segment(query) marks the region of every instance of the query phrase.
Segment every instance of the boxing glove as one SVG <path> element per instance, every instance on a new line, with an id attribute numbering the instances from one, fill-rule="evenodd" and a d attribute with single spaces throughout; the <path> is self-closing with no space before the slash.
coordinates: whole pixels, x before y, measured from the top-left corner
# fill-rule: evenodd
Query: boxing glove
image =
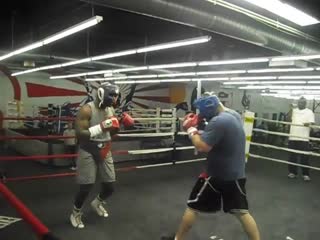
<path id="1" fill-rule="evenodd" d="M 203 179 L 207 179 L 209 176 L 206 172 L 202 172 L 199 176 L 199 178 Z"/>
<path id="2" fill-rule="evenodd" d="M 95 137 L 106 131 L 114 130 L 118 130 L 120 127 L 120 125 L 118 119 L 114 116 L 111 117 L 101 122 L 101 123 L 91 127 L 88 129 L 90 133 L 90 137 Z"/>
<path id="3" fill-rule="evenodd" d="M 183 122 L 183 128 L 185 131 L 189 131 L 187 130 L 192 127 L 197 127 L 199 123 L 199 119 L 200 119 L 198 115 L 193 113 L 190 113 L 186 115 Z"/>
<path id="4" fill-rule="evenodd" d="M 100 124 L 102 131 L 107 131 L 113 129 L 118 129 L 120 128 L 120 124 L 118 120 L 115 116 L 113 116 L 101 122 Z"/>
<path id="5" fill-rule="evenodd" d="M 134 120 L 128 113 L 124 112 L 122 114 L 121 122 L 125 128 L 132 127 L 134 124 Z"/>

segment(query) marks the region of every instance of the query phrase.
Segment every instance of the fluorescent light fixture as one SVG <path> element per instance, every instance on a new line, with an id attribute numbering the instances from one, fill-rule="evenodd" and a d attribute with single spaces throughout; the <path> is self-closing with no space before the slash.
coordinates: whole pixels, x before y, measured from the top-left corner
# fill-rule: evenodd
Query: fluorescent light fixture
<path id="1" fill-rule="evenodd" d="M 185 40 L 171 42 L 169 43 L 155 45 L 147 47 L 145 47 L 137 49 L 137 53 L 142 53 L 160 50 L 173 48 L 178 47 L 186 46 L 196 44 L 203 43 L 207 42 L 211 40 L 211 37 L 207 36 L 202 36 L 204 37 L 193 38 Z"/>
<path id="2" fill-rule="evenodd" d="M 247 72 L 246 70 L 231 70 L 227 71 L 205 71 L 195 73 L 198 75 L 216 75 L 231 74 L 243 74 Z"/>
<path id="3" fill-rule="evenodd" d="M 126 68 L 120 69 L 112 70 L 112 72 L 117 73 L 123 72 L 138 71 L 148 70 L 148 67 L 147 66 L 143 66 L 141 67 Z"/>
<path id="4" fill-rule="evenodd" d="M 240 81 L 235 81 L 237 82 L 223 82 L 224 85 L 247 85 L 254 84 L 258 84 L 261 82 L 259 81 L 242 81 L 244 82 Z"/>
<path id="5" fill-rule="evenodd" d="M 81 73 L 77 74 L 73 74 L 58 76 L 51 76 L 50 79 L 56 79 L 71 78 L 85 76 Z"/>
<path id="6" fill-rule="evenodd" d="M 115 84 L 126 84 L 143 83 L 155 83 L 172 82 L 182 82 L 199 81 L 226 81 L 230 78 L 184 78 L 182 79 L 164 79 L 158 80 L 160 79 L 143 80 L 139 80 L 131 81 L 133 80 L 123 81 L 115 81 Z"/>
<path id="7" fill-rule="evenodd" d="M 34 49 L 58 40 L 85 29 L 97 24 L 98 23 L 102 21 L 104 19 L 100 16 L 96 16 L 89 19 L 71 27 L 64 30 L 44 39 L 35 43 L 26 46 L 16 50 L 8 54 L 1 56 L 0 57 L 0 61 L 1 61 L 12 56 L 20 54 Z"/>
<path id="8" fill-rule="evenodd" d="M 107 79 L 105 78 L 86 78 L 85 81 L 107 81 Z"/>
<path id="9" fill-rule="evenodd" d="M 123 56 L 132 55 L 137 53 L 137 51 L 135 50 L 125 50 L 127 51 L 122 51 L 118 52 L 105 54 L 93 57 L 92 56 L 92 61 L 102 60 L 103 59 L 107 59 Z"/>
<path id="10" fill-rule="evenodd" d="M 158 74 L 158 77 L 174 77 L 189 76 L 194 76 L 198 73 L 194 72 L 188 72 L 184 73 L 180 73 L 164 74 Z"/>
<path id="11" fill-rule="evenodd" d="M 272 61 L 286 61 L 303 60 L 309 60 L 318 59 L 320 58 L 320 54 L 315 54 L 317 55 L 306 55 L 294 56 L 290 56 L 274 57 L 270 60 Z"/>
<path id="12" fill-rule="evenodd" d="M 193 78 L 192 81 L 227 81 L 230 79 L 226 77 L 221 77 L 223 78 Z"/>
<path id="13" fill-rule="evenodd" d="M 304 81 L 260 81 L 260 84 L 305 84 L 308 82 Z"/>
<path id="14" fill-rule="evenodd" d="M 234 80 L 275 80 L 278 78 L 275 76 L 254 76 L 252 77 L 232 77 L 229 79 L 233 81 Z"/>
<path id="15" fill-rule="evenodd" d="M 184 63 L 178 63 L 168 64 L 156 65 L 152 65 L 147 68 L 149 69 L 161 69 L 174 68 L 191 67 L 197 66 L 197 63 L 195 62 L 186 62 Z"/>
<path id="16" fill-rule="evenodd" d="M 284 94 L 301 95 L 305 95 L 316 94 L 320 94 L 320 90 L 306 90 L 308 91 L 304 90 L 283 90 L 272 89 L 268 90 L 262 90 L 263 93 L 277 93 Z"/>
<path id="17" fill-rule="evenodd" d="M 269 69 L 261 69 L 249 70 L 246 72 L 251 73 L 268 73 L 285 72 L 297 72 L 312 71 L 316 69 L 312 68 L 282 68 L 276 69 L 271 68 Z"/>
<path id="18" fill-rule="evenodd" d="M 127 76 L 127 79 L 132 79 L 147 78 L 156 78 L 159 76 L 155 74 L 152 75 L 141 75 L 131 76 Z"/>
<path id="19" fill-rule="evenodd" d="M 29 51 L 39 47 L 43 46 L 43 42 L 37 42 L 32 44 L 31 44 L 16 50 L 12 52 L 2 56 L 0 56 L 0 61 L 1 61 L 15 55 L 21 54 L 21 53 Z"/>
<path id="20" fill-rule="evenodd" d="M 57 68 L 61 67 L 61 64 L 56 64 L 54 65 L 47 66 L 41 67 L 39 67 L 39 70 L 45 70 Z"/>
<path id="21" fill-rule="evenodd" d="M 115 81 L 115 84 L 135 84 L 135 83 L 134 79 L 133 81 Z"/>
<path id="22" fill-rule="evenodd" d="M 299 79 L 297 80 L 302 79 L 320 79 L 320 75 L 313 75 L 308 76 L 279 76 L 278 79 Z"/>
<path id="23" fill-rule="evenodd" d="M 266 86 L 250 86 L 240 87 L 239 89 L 257 90 L 261 89 L 274 89 L 295 90 L 320 90 L 320 86 L 298 86 L 300 85 L 294 86 L 289 86 L 284 85 L 280 86 L 268 85 L 264 85 Z"/>
<path id="24" fill-rule="evenodd" d="M 320 84 L 320 81 L 308 81 L 308 84 Z"/>
<path id="25" fill-rule="evenodd" d="M 246 59 L 241 59 L 231 60 L 213 61 L 204 61 L 199 63 L 198 65 L 201 66 L 217 65 L 221 65 L 238 64 L 251 63 L 255 63 L 268 62 L 269 60 L 269 58 L 250 58 Z"/>
<path id="26" fill-rule="evenodd" d="M 97 71 L 84 73 L 83 74 L 82 76 L 91 75 L 107 74 L 111 74 L 114 72 L 111 70 L 101 70 Z"/>
<path id="27" fill-rule="evenodd" d="M 79 64 L 89 62 L 91 61 L 91 58 L 87 58 L 83 59 L 72 61 L 65 63 L 61 64 L 62 67 L 66 67 L 67 66 Z"/>
<path id="28" fill-rule="evenodd" d="M 287 20 L 297 24 L 301 26 L 306 26 L 316 24 L 320 22 L 315 18 L 296 8 L 288 4 L 282 2 L 278 0 L 244 0 L 246 1 L 257 6 L 262 8 Z"/>
<path id="29" fill-rule="evenodd" d="M 263 84 L 304 84 L 308 83 L 305 81 L 242 81 L 237 81 L 233 82 L 225 82 L 222 84 L 227 85 L 246 85 Z"/>
<path id="30" fill-rule="evenodd" d="M 299 96 L 288 94 L 278 94 L 266 93 L 262 93 L 259 95 L 264 96 L 275 97 L 280 98 L 293 99 L 297 100 L 301 97 Z M 320 95 L 305 95 L 304 97 L 308 100 L 319 99 L 320 97 Z"/>
<path id="31" fill-rule="evenodd" d="M 192 81 L 192 79 L 163 79 L 165 80 L 160 80 L 160 82 L 185 82 Z"/>
<path id="32" fill-rule="evenodd" d="M 58 40 L 62 38 L 64 38 L 75 33 L 88 28 L 95 25 L 103 20 L 103 17 L 99 16 L 95 16 L 91 18 L 78 24 L 60 32 L 54 35 L 43 40 L 44 45 L 45 45 Z"/>
<path id="33" fill-rule="evenodd" d="M 178 41 L 154 45 L 147 47 L 128 50 L 100 55 L 89 58 L 82 59 L 74 61 L 67 62 L 60 65 L 59 67 L 64 67 L 78 64 L 86 62 L 97 61 L 97 60 L 108 59 L 123 56 L 131 55 L 143 52 L 157 51 L 159 50 L 178 47 L 183 46 L 202 43 L 208 41 L 212 38 L 208 36 L 203 36 L 205 37 L 194 38 Z M 19 75 L 27 73 L 24 71 L 22 72 L 17 72 L 15 76 Z M 49 67 L 53 68 L 50 66 L 43 66 L 45 67 Z M 43 42 L 39 42 L 40 45 Z M 144 49 L 146 51 L 140 51 Z M 39 68 L 36 70 L 39 71 Z M 47 68 L 42 69 L 43 70 Z M 0 59 L 1 61 L 1 56 Z"/>
<path id="34" fill-rule="evenodd" d="M 135 83 L 160 83 L 160 80 L 136 80 Z"/>

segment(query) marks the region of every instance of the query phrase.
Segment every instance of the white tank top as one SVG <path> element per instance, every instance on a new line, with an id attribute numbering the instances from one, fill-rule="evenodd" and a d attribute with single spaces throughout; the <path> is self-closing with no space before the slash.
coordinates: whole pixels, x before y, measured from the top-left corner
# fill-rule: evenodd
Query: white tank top
<path id="1" fill-rule="evenodd" d="M 103 121 L 110 117 L 115 115 L 115 111 L 113 107 L 107 107 L 105 110 L 97 108 L 94 103 L 95 102 L 90 102 L 86 104 L 89 105 L 91 109 L 91 118 L 89 122 L 90 126 L 91 127 L 101 123 Z M 92 141 L 102 142 L 106 142 L 111 140 L 111 136 L 109 131 L 107 131 L 103 133 L 90 139 Z"/>

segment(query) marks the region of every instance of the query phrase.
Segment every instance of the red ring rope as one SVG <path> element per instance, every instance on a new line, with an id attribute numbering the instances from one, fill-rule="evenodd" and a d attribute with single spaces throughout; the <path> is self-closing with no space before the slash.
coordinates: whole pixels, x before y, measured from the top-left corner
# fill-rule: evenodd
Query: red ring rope
<path id="1" fill-rule="evenodd" d="M 2 183 L 0 183 L 0 191 L 7 200 L 18 212 L 24 220 L 25 221 L 31 226 L 34 232 L 42 238 L 45 235 L 49 234 L 49 229 L 31 212 L 14 194 Z"/>
<path id="2" fill-rule="evenodd" d="M 0 140 L 4 141 L 7 140 L 31 140 L 33 139 L 44 140 L 63 139 L 68 139 L 75 138 L 75 136 L 71 136 L 53 135 L 50 135 L 46 136 L 0 136 Z"/>
<path id="3" fill-rule="evenodd" d="M 78 154 L 57 154 L 53 155 L 45 155 L 27 156 L 2 156 L 0 157 L 0 161 L 7 161 L 24 160 L 42 160 L 46 159 L 63 158 L 73 158 L 78 156 Z"/>
<path id="4" fill-rule="evenodd" d="M 52 121 L 73 121 L 76 119 L 73 117 L 31 117 L 33 118 L 29 117 L 4 117 L 0 118 L 2 120 L 30 120 L 28 121 L 37 120 L 41 120 L 45 121 L 43 120 Z"/>

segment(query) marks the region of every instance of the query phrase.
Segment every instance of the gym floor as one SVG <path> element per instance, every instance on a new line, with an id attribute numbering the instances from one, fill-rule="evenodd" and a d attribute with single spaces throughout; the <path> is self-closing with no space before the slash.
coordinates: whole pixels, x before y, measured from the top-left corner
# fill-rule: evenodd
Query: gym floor
<path id="1" fill-rule="evenodd" d="M 109 239 L 118 240 L 157 240 L 162 235 L 172 234 L 177 228 L 186 205 L 186 200 L 197 177 L 203 168 L 204 163 L 191 163 L 181 165 L 143 169 L 125 172 L 118 172 L 117 179 L 116 192 L 108 202 L 109 218 L 104 219 L 96 216 L 87 204 L 84 210 L 84 217 L 85 229 L 79 230 L 72 227 L 69 222 L 69 215 L 72 208 L 73 197 L 77 187 L 73 177 L 10 183 L 6 184 L 49 228 L 53 232 L 64 240 L 104 240 Z M 247 189 L 251 212 L 258 224 L 262 235 L 262 239 L 283 240 L 287 239 L 302 240 L 314 240 L 319 239 L 320 231 L 319 225 L 320 221 L 320 193 L 319 189 L 320 181 L 320 174 L 316 171 L 311 172 L 312 181 L 307 183 L 302 181 L 300 177 L 292 180 L 287 178 L 287 165 L 256 159 L 249 159 L 247 166 Z M 199 220 L 191 231 L 187 239 L 201 240 L 213 238 L 226 240 L 247 239 L 236 219 L 228 214 L 219 213 L 211 215 L 200 215 Z M 34 234 L 26 223 L 20 221 L 0 230 L 0 240 L 24 240 L 35 239 Z M 16 175 L 24 175 L 58 172 L 40 164 L 20 161 L 5 165 L 9 172 L 15 170 Z M 0 215 L 18 217 L 17 212 L 0 196 Z M 91 195 L 92 199 L 97 190 Z M 64 168 L 57 171 L 66 171 Z M 120 167 L 121 163 L 115 166 Z M 272 154 L 278 156 L 276 152 Z"/>

